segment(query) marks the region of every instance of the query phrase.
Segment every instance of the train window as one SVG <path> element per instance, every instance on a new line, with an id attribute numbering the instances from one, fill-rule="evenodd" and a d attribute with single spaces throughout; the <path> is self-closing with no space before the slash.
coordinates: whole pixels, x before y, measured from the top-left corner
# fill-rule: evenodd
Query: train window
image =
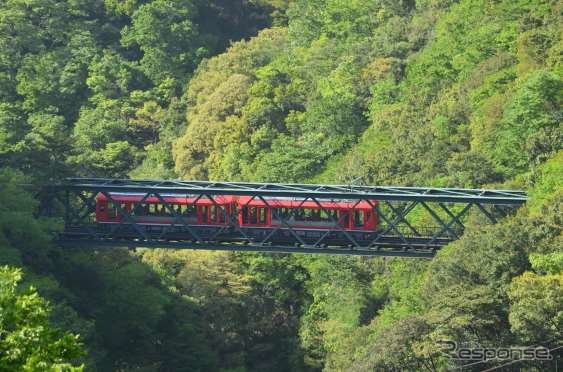
<path id="1" fill-rule="evenodd" d="M 271 218 L 277 220 L 279 220 L 282 216 L 281 208 L 271 208 Z"/>
<path id="2" fill-rule="evenodd" d="M 108 214 L 108 218 L 116 218 L 117 216 L 117 209 L 114 203 L 112 202 L 109 203 Z"/>
<path id="3" fill-rule="evenodd" d="M 360 227 L 364 226 L 364 218 L 365 218 L 363 210 L 355 210 L 354 213 L 354 225 L 358 227 Z"/>
<path id="4" fill-rule="evenodd" d="M 143 205 L 139 204 L 134 204 L 133 203 L 132 208 L 134 208 L 136 216 L 137 215 L 143 215 L 145 214 L 145 210 Z"/>
<path id="5" fill-rule="evenodd" d="M 331 221 L 333 221 L 337 222 L 338 220 L 338 212 L 335 208 L 335 210 L 330 210 L 330 213 L 332 217 Z"/>
<path id="6" fill-rule="evenodd" d="M 327 209 L 320 209 L 318 213 L 318 221 L 323 222 L 334 222 L 338 221 L 337 210 Z"/>
<path id="7" fill-rule="evenodd" d="M 166 214 L 166 207 L 163 205 L 155 203 L 151 203 L 150 205 L 149 203 L 149 211 L 148 215 L 151 216 L 161 216 Z"/>
<path id="8" fill-rule="evenodd" d="M 257 224 L 257 207 L 251 207 L 249 210 L 249 216 L 250 224 Z"/>
<path id="9" fill-rule="evenodd" d="M 290 218 L 292 214 L 290 209 L 288 208 L 272 208 L 272 219 L 281 220 L 281 219 L 286 220 Z"/>
<path id="10" fill-rule="evenodd" d="M 182 205 L 178 204 L 171 206 L 173 211 L 174 211 L 174 216 L 181 216 L 182 212 Z"/>
<path id="11" fill-rule="evenodd" d="M 258 209 L 259 213 L 259 217 L 258 222 L 260 224 L 266 224 L 266 209 L 264 208 L 260 208 Z"/>
<path id="12" fill-rule="evenodd" d="M 242 220 L 243 224 L 247 224 L 248 222 L 248 207 L 244 206 L 241 210 L 242 216 Z"/>
<path id="13" fill-rule="evenodd" d="M 338 219 L 341 225 L 345 227 L 349 227 L 350 222 L 349 219 L 349 212 L 346 210 L 340 210 L 339 217 Z"/>
<path id="14" fill-rule="evenodd" d="M 292 209 L 288 208 L 282 208 L 282 215 L 284 219 L 288 219 L 292 217 L 293 216 L 293 212 Z"/>
<path id="15" fill-rule="evenodd" d="M 157 204 L 151 204 L 151 214 L 155 216 L 158 216 L 159 214 L 159 205 Z"/>
<path id="16" fill-rule="evenodd" d="M 217 221 L 218 223 L 222 223 L 225 222 L 226 212 L 226 208 L 221 206 L 218 206 L 217 209 Z"/>
<path id="17" fill-rule="evenodd" d="M 129 207 L 130 204 L 126 203 L 122 203 L 119 205 L 121 209 L 120 211 L 121 211 L 120 213 L 124 215 L 125 214 L 131 215 L 131 209 Z"/>
<path id="18" fill-rule="evenodd" d="M 209 207 L 207 206 L 201 206 L 200 209 L 201 219 L 202 223 L 208 223 L 209 221 Z"/>
<path id="19" fill-rule="evenodd" d="M 321 210 L 319 209 L 312 209 L 311 212 L 311 220 L 313 221 L 317 221 L 317 222 L 321 221 Z"/>
<path id="20" fill-rule="evenodd" d="M 305 208 L 295 209 L 295 220 L 298 221 L 320 221 L 320 211 L 317 209 Z"/>
<path id="21" fill-rule="evenodd" d="M 182 214 L 186 217 L 196 217 L 197 215 L 195 206 L 193 204 L 189 204 L 187 205 L 183 205 L 182 208 Z"/>
<path id="22" fill-rule="evenodd" d="M 210 221 L 220 223 L 225 221 L 225 208 L 221 206 L 212 205 L 210 208 L 210 212 L 211 216 Z"/>
<path id="23" fill-rule="evenodd" d="M 210 206 L 210 222 L 214 223 L 215 222 L 217 221 L 217 207 L 215 205 L 211 205 L 213 206 Z"/>

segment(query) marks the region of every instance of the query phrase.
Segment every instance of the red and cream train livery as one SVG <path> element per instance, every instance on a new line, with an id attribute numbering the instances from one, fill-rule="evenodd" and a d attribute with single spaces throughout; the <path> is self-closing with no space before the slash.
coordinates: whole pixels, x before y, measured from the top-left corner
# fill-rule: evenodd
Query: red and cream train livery
<path id="1" fill-rule="evenodd" d="M 204 236 L 219 227 L 227 228 L 237 226 L 245 231 L 247 236 L 263 237 L 275 229 L 278 240 L 291 235 L 286 231 L 290 228 L 301 237 L 314 239 L 326 234 L 327 230 L 331 230 L 328 239 L 340 240 L 342 231 L 362 240 L 372 238 L 378 226 L 378 219 L 374 207 L 378 201 L 357 201 L 351 200 L 343 201 L 321 200 L 317 202 L 310 200 L 305 201 L 286 198 L 265 198 L 266 203 L 261 199 L 248 196 L 216 196 L 212 199 L 187 195 L 162 195 L 162 200 L 153 196 L 146 198 L 144 194 L 122 193 L 110 193 L 111 200 L 101 193 L 96 198 L 96 222 L 105 225 L 119 224 L 126 227 L 132 220 L 137 225 L 149 232 L 156 232 L 172 225 L 180 227 L 184 224 L 197 228 L 199 233 Z"/>

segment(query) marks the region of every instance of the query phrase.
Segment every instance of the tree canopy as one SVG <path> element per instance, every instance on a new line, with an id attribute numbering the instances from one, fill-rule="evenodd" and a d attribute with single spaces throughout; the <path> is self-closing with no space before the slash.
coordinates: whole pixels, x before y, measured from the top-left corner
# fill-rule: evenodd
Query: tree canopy
<path id="1" fill-rule="evenodd" d="M 459 366 L 440 352 L 439 339 L 490 347 L 535 345 L 562 338 L 562 151 L 561 3 L 554 0 L 398 0 L 122 0 L 5 0 L 0 7 L 0 370 L 240 371 L 449 370 Z M 531 198 L 525 207 L 491 227 L 474 215 L 467 216 L 463 238 L 442 249 L 432 261 L 295 255 L 157 250 L 66 250 L 53 243 L 51 233 L 61 227 L 61 221 L 37 217 L 36 187 L 71 175 L 171 179 L 342 183 L 512 189 L 525 189 Z M 547 370 L 554 366 L 547 362 L 536 367 Z"/>

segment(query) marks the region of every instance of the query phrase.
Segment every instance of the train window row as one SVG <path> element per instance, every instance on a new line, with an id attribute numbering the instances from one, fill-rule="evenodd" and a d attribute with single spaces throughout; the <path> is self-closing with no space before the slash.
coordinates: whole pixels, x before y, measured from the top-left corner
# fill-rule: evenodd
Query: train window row
<path id="1" fill-rule="evenodd" d="M 351 219 L 349 210 L 341 209 L 295 208 L 279 208 L 253 207 L 243 206 L 241 210 L 242 224 L 263 225 L 271 223 L 279 223 L 282 219 L 289 222 L 316 222 L 324 224 L 337 222 L 347 227 L 351 222 L 354 226 L 361 227 L 366 225 L 371 217 L 371 212 L 357 209 L 353 211 Z M 121 214 L 120 210 L 124 211 L 133 217 L 169 217 L 180 216 L 191 219 L 197 219 L 199 223 L 224 223 L 229 213 L 227 208 L 217 205 L 200 205 L 196 207 L 192 204 L 177 204 L 171 203 L 167 205 L 160 203 L 110 203 L 100 205 L 100 212 L 104 212 L 107 207 L 107 217 L 111 219 L 117 218 Z"/>
<path id="2" fill-rule="evenodd" d="M 192 204 L 188 205 L 184 204 L 168 204 L 168 208 L 165 204 L 157 203 L 118 203 L 119 207 L 113 203 L 108 203 L 107 214 L 109 218 L 115 218 L 120 214 L 119 211 L 121 210 L 126 212 L 130 215 L 140 217 L 147 216 L 174 217 L 174 214 L 189 218 L 192 217 L 197 217 L 197 208 Z M 220 222 L 224 222 L 225 208 L 213 205 L 214 206 L 198 206 L 203 222 L 213 221 Z M 100 211 L 105 213 L 105 206 L 100 204 Z M 174 212 L 172 214 L 171 208 Z"/>
<path id="3" fill-rule="evenodd" d="M 241 208 L 242 220 L 243 224 L 267 224 L 267 214 L 266 208 L 262 207 L 245 207 L 247 206 Z"/>

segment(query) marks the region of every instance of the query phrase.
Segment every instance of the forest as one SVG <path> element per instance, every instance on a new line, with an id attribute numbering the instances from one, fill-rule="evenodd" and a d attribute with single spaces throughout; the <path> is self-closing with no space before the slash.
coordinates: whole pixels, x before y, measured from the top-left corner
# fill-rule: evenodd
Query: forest
<path id="1" fill-rule="evenodd" d="M 0 371 L 447 371 L 460 366 L 439 349 L 442 339 L 486 347 L 520 347 L 532 345 L 560 345 L 563 339 L 563 125 L 563 26 L 563 2 L 553 0 L 1 0 L 0 5 Z M 344 184 L 359 179 L 363 184 L 508 189 L 526 189 L 530 201 L 494 226 L 469 216 L 463 238 L 441 249 L 433 260 L 154 249 L 62 249 L 53 241 L 51 232 L 61 228 L 61 220 L 37 217 L 38 202 L 32 189 L 71 176 Z M 525 371 L 552 370 L 553 363 L 535 361 L 515 365 Z M 465 368 L 476 371 L 500 365 L 494 361 Z"/>

